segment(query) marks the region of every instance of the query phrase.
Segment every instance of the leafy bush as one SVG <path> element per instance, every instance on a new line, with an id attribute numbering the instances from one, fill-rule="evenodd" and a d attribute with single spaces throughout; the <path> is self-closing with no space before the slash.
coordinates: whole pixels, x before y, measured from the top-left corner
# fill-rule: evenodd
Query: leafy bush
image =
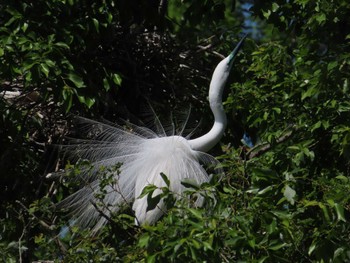
<path id="1" fill-rule="evenodd" d="M 344 262 L 350 261 L 349 218 L 350 165 L 349 30 L 349 5 L 346 0 L 324 1 L 229 1 L 223 0 L 193 1 L 156 1 L 95 1 L 77 0 L 28 1 L 3 1 L 0 5 L 0 89 L 21 94 L 10 99 L 4 92 L 0 96 L 0 170 L 1 201 L 0 259 L 5 262 L 20 262 L 47 259 L 68 262 L 92 261 L 101 262 L 176 262 L 182 260 L 216 262 Z M 206 114 L 205 105 L 210 74 L 220 55 L 228 53 L 241 28 L 257 38 L 247 39 L 244 49 L 236 59 L 225 104 L 230 123 L 220 148 L 215 149 L 225 171 L 225 177 L 200 186 L 190 185 L 182 201 L 174 202 L 171 191 L 165 186 L 161 195 L 169 201 L 169 210 L 158 223 L 152 226 L 136 227 L 130 207 L 111 217 L 111 221 L 97 236 L 91 236 L 89 231 L 71 227 L 68 236 L 59 237 L 60 231 L 69 225 L 67 215 L 54 210 L 52 206 L 77 188 L 73 183 L 45 179 L 46 171 L 55 165 L 47 144 L 59 142 L 60 136 L 74 132 L 66 118 L 68 113 L 112 118 L 127 105 L 130 113 L 126 118 L 138 113 L 144 96 L 149 96 L 164 113 L 191 103 L 201 113 Z M 196 192 L 207 200 L 202 208 L 192 207 Z M 244 133 L 252 136 L 253 148 L 241 143 Z M 156 188 L 148 187 L 143 194 L 150 194 Z M 211 126 L 211 120 L 205 120 L 204 125 Z"/>

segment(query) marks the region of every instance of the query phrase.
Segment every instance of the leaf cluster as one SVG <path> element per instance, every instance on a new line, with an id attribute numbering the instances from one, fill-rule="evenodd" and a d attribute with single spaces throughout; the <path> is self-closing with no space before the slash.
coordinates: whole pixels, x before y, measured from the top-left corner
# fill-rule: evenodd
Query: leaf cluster
<path id="1" fill-rule="evenodd" d="M 350 253 L 349 221 L 350 217 L 350 121 L 349 74 L 350 58 L 349 5 L 346 0 L 322 1 L 236 1 L 170 1 L 168 6 L 159 4 L 168 1 L 92 1 L 82 0 L 26 1 L 3 1 L 0 5 L 0 83 L 2 90 L 21 93 L 19 97 L 11 98 L 2 92 L 0 96 L 1 190 L 0 233 L 0 258 L 6 262 L 52 259 L 67 262 L 95 261 L 100 262 L 177 262 L 182 260 L 216 262 L 348 262 Z M 61 116 L 70 111 L 94 116 L 104 113 L 112 117 L 119 105 L 128 104 L 134 114 L 139 109 L 141 97 L 148 94 L 165 113 L 180 99 L 180 105 L 192 104 L 205 113 L 207 88 L 212 70 L 218 59 L 218 53 L 227 54 L 231 48 L 220 43 L 237 38 L 238 28 L 244 22 L 247 31 L 256 22 L 261 39 L 249 39 L 236 60 L 225 103 L 229 121 L 220 159 L 225 175 L 222 179 L 198 186 L 185 182 L 187 190 L 181 200 L 175 201 L 175 194 L 170 191 L 166 175 L 162 175 L 166 183 L 157 196 L 151 196 L 158 187 L 148 186 L 142 194 L 149 196 L 149 209 L 154 208 L 162 198 L 166 200 L 168 209 L 163 218 L 153 226 L 135 227 L 131 208 L 110 216 L 110 223 L 96 236 L 90 236 L 89 231 L 71 227 L 71 235 L 61 238 L 58 233 L 68 225 L 63 215 L 53 212 L 52 205 L 72 192 L 76 186 L 72 183 L 46 180 L 43 175 L 50 158 L 44 154 L 45 145 L 64 133 L 68 126 Z M 104 187 L 115 182 L 107 173 L 97 197 L 103 201 Z M 245 133 L 252 137 L 253 147 L 240 143 Z M 198 195 L 205 200 L 203 208 L 193 206 Z M 79 173 L 79 167 L 73 167 L 72 173 Z"/>

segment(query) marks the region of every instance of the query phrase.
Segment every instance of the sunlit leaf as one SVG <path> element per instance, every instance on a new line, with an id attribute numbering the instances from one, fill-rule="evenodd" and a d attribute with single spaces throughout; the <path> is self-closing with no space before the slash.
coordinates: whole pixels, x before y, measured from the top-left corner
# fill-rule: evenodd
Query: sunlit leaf
<path id="1" fill-rule="evenodd" d="M 293 189 L 288 185 L 286 185 L 284 189 L 284 192 L 283 193 L 287 201 L 291 203 L 293 206 L 295 202 L 296 191 Z"/>
<path id="2" fill-rule="evenodd" d="M 140 196 L 137 198 L 140 199 L 147 195 L 152 194 L 157 188 L 158 190 L 158 187 L 154 185 L 150 184 L 152 185 L 148 185 L 144 187 L 142 191 Z"/>
<path id="3" fill-rule="evenodd" d="M 72 81 L 77 88 L 81 88 L 85 87 L 85 85 L 82 78 L 76 74 L 72 72 L 71 71 L 68 75 L 68 79 Z"/>
<path id="4" fill-rule="evenodd" d="M 338 220 L 345 222 L 346 222 L 346 219 L 344 215 L 344 210 L 343 205 L 342 207 L 339 203 L 335 203 L 334 205 L 336 212 Z"/>
<path id="5" fill-rule="evenodd" d="M 99 21 L 95 18 L 92 19 L 95 27 L 95 29 L 97 32 L 98 34 L 99 32 Z"/>
<path id="6" fill-rule="evenodd" d="M 49 69 L 47 65 L 43 63 L 41 64 L 40 65 L 41 70 L 45 75 L 47 78 L 49 74 Z"/>
<path id="7" fill-rule="evenodd" d="M 112 78 L 114 83 L 118 86 L 120 86 L 122 82 L 122 79 L 120 75 L 115 73 L 116 74 L 112 74 Z"/>

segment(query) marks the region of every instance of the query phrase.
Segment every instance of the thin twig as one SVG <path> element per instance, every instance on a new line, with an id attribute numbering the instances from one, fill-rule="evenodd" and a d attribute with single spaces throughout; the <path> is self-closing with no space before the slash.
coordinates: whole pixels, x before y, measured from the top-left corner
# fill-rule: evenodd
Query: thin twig
<path id="1" fill-rule="evenodd" d="M 276 144 L 264 143 L 258 145 L 253 148 L 249 151 L 247 153 L 247 159 L 249 160 L 251 159 L 259 156 L 270 150 L 274 145 L 284 142 L 290 138 L 294 132 L 295 131 L 295 127 L 291 127 L 291 129 L 289 130 L 283 135 L 276 140 Z"/>
<path id="2" fill-rule="evenodd" d="M 38 223 L 46 229 L 51 231 L 55 228 L 54 227 L 52 224 L 51 226 L 49 225 L 45 222 L 37 217 L 34 213 L 30 212 L 28 208 L 22 203 L 18 200 L 16 200 L 16 204 L 17 203 L 30 215 L 38 221 Z"/>

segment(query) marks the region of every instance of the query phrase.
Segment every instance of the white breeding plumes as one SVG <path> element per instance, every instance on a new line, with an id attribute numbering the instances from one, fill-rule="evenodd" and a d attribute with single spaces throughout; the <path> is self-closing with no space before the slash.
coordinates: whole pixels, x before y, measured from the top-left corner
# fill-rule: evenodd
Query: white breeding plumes
<path id="1" fill-rule="evenodd" d="M 205 153 L 192 150 L 186 138 L 179 136 L 172 136 L 160 137 L 150 129 L 133 126 L 133 132 L 125 130 L 120 127 L 83 118 L 76 118 L 82 122 L 94 132 L 99 128 L 100 132 L 93 140 L 72 140 L 72 144 L 63 146 L 63 151 L 75 158 L 90 160 L 92 168 L 82 172 L 78 179 L 87 184 L 81 189 L 61 202 L 59 206 L 70 209 L 77 219 L 76 223 L 82 226 L 89 226 L 94 225 L 93 232 L 98 231 L 106 222 L 106 218 L 101 216 L 101 212 L 107 216 L 118 211 L 120 206 L 133 202 L 133 210 L 135 211 L 136 221 L 141 224 L 147 223 L 152 224 L 156 222 L 165 210 L 164 204 L 161 200 L 155 209 L 147 211 L 147 197 L 139 198 L 145 186 L 153 184 L 159 187 L 167 186 L 159 174 L 164 173 L 170 180 L 170 189 L 180 197 L 185 187 L 180 183 L 185 179 L 191 179 L 199 184 L 208 181 L 208 175 L 201 164 L 214 166 L 219 163 L 212 156 Z M 100 189 L 100 171 L 102 167 L 110 167 L 121 162 L 120 174 L 115 173 L 116 184 L 106 186 L 106 193 L 103 200 L 104 205 L 97 207 L 99 201 L 96 195 Z M 159 190 L 155 190 L 153 196 L 161 192 Z"/>
<path id="2" fill-rule="evenodd" d="M 136 222 L 140 224 L 153 224 L 162 216 L 165 210 L 165 206 L 162 199 L 153 210 L 148 210 L 147 196 L 139 198 L 144 188 L 149 185 L 160 187 L 167 186 L 160 173 L 165 174 L 170 182 L 170 189 L 179 198 L 185 189 L 181 182 L 185 179 L 189 179 L 199 184 L 209 181 L 209 177 L 203 166 L 214 165 L 218 164 L 214 157 L 203 152 L 210 150 L 220 139 L 224 131 L 226 123 L 226 117 L 222 105 L 222 93 L 232 65 L 233 60 L 243 41 L 244 37 L 229 56 L 220 62 L 214 72 L 210 85 L 209 97 L 210 105 L 215 121 L 211 130 L 206 134 L 196 139 L 190 140 L 179 135 L 167 136 L 158 121 L 157 127 L 161 134 L 157 134 L 149 129 L 129 124 L 130 129 L 125 129 L 119 126 L 99 122 L 83 118 L 78 118 L 89 130 L 91 134 L 98 134 L 90 140 L 72 140 L 73 144 L 62 146 L 64 151 L 76 159 L 89 159 L 93 167 L 82 172 L 78 179 L 86 183 L 84 187 L 61 202 L 59 206 L 70 209 L 76 219 L 76 223 L 82 226 L 93 226 L 92 232 L 96 232 L 106 223 L 107 217 L 116 212 L 127 203 L 133 203 L 132 208 L 135 212 Z M 115 183 L 105 185 L 102 205 L 96 194 L 100 192 L 101 179 L 101 168 L 112 167 L 121 162 L 120 173 L 114 172 L 113 176 Z M 157 189 L 153 192 L 153 196 L 159 194 L 161 190 Z M 197 198 L 197 205 L 201 202 L 201 198 Z"/>

